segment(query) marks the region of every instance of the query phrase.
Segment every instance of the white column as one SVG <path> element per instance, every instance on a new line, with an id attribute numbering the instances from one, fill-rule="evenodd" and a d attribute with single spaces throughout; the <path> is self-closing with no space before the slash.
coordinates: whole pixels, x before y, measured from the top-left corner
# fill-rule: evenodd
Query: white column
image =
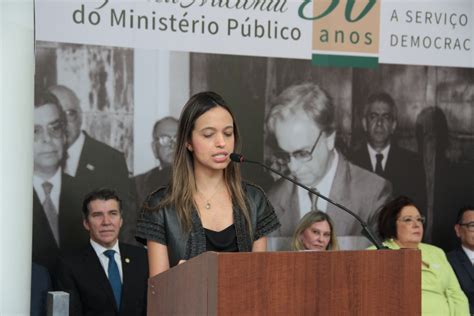
<path id="1" fill-rule="evenodd" d="M 34 33 L 33 0 L 0 0 L 0 160 L 0 315 L 29 315 L 30 303 L 31 255 L 32 221 L 32 177 L 33 161 L 32 157 L 33 135 L 34 51 Z"/>

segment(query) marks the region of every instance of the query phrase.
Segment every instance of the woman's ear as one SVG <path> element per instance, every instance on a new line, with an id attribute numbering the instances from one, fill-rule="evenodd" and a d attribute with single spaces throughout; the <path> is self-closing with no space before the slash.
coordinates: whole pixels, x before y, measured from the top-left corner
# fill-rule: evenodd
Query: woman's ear
<path id="1" fill-rule="evenodd" d="M 186 147 L 191 153 L 193 150 L 192 145 L 188 143 L 187 142 Z"/>

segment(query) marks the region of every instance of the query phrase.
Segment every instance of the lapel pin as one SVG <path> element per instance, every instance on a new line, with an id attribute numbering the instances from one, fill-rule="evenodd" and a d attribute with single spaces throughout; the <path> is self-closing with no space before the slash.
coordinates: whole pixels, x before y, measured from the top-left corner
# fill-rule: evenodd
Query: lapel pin
<path id="1" fill-rule="evenodd" d="M 129 258 L 125 258 L 125 262 L 128 263 L 130 263 L 130 259 Z"/>
<path id="2" fill-rule="evenodd" d="M 92 171 L 94 171 L 95 167 L 93 165 L 89 164 L 88 165 L 87 163 L 86 168 Z"/>

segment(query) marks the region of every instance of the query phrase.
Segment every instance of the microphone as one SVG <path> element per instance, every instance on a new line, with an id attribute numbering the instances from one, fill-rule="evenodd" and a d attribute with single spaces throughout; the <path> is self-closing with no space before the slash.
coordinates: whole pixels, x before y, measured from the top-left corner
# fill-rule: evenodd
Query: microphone
<path id="1" fill-rule="evenodd" d="M 231 161 L 238 163 L 243 163 L 243 162 L 255 164 L 259 165 L 264 168 L 272 172 L 289 181 L 311 193 L 316 195 L 320 198 L 324 199 L 329 203 L 335 206 L 349 214 L 353 217 L 359 222 L 362 227 L 362 231 L 363 235 L 371 241 L 375 245 L 377 249 L 388 249 L 382 243 L 369 228 L 367 224 L 356 214 L 344 206 L 336 202 L 316 191 L 304 185 L 274 169 L 260 162 L 246 159 L 243 155 L 236 153 L 231 153 L 230 156 Z"/>

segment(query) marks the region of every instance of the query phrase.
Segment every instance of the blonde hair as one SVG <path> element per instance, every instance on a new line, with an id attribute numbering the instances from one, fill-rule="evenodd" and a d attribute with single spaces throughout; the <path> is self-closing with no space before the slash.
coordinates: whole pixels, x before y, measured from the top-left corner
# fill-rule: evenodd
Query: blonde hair
<path id="1" fill-rule="evenodd" d="M 192 96 L 187 102 L 184 107 L 181 114 L 178 128 L 176 150 L 173 164 L 171 181 L 167 193 L 161 202 L 157 207 L 157 209 L 168 206 L 175 207 L 181 225 L 184 232 L 189 232 L 192 227 L 191 215 L 193 209 L 198 209 L 193 197 L 197 191 L 194 173 L 193 154 L 187 149 L 186 144 L 190 142 L 191 136 L 196 120 L 202 115 L 211 109 L 217 107 L 224 108 L 231 116 L 233 120 L 235 150 L 239 150 L 240 146 L 240 138 L 234 115 L 222 97 L 213 92 L 202 92 Z M 251 237 L 252 233 L 249 210 L 245 199 L 245 195 L 242 187 L 240 169 L 238 164 L 230 163 L 224 170 L 224 180 L 231 196 L 233 204 L 237 204 L 244 217 Z"/>
<path id="2" fill-rule="evenodd" d="M 330 235 L 330 241 L 328 245 L 326 250 L 339 250 L 336 234 L 335 236 L 334 225 L 332 220 L 325 212 L 317 211 L 313 210 L 304 215 L 299 222 L 293 236 L 291 244 L 291 248 L 296 251 L 305 250 L 305 248 L 302 242 L 300 237 L 302 233 L 314 223 L 319 222 L 327 221 L 330 227 L 331 232 Z"/>

